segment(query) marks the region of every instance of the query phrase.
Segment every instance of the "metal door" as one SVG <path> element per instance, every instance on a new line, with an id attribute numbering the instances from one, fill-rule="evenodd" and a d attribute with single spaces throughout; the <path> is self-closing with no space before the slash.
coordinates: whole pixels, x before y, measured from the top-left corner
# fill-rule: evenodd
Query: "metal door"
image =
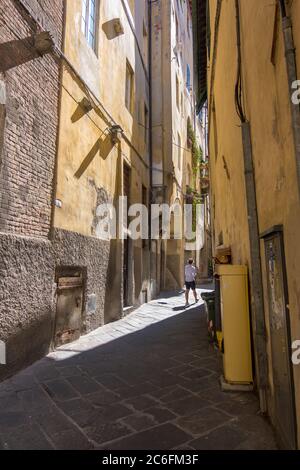
<path id="1" fill-rule="evenodd" d="M 82 320 L 83 294 L 83 280 L 81 276 L 79 277 L 60 277 L 58 280 L 56 317 L 54 337 L 54 346 L 56 347 L 73 341 L 79 338 L 81 334 Z"/>
<path id="2" fill-rule="evenodd" d="M 129 238 L 124 239 L 123 268 L 123 301 L 124 307 L 130 306 L 129 297 L 129 242 Z M 130 197 L 131 175 L 131 170 L 128 165 L 124 164 L 123 174 L 124 190 L 124 196 L 127 196 L 127 206 L 129 209 L 130 203 Z M 126 214 L 127 226 L 129 222 L 128 213 Z"/>
<path id="3" fill-rule="evenodd" d="M 284 448 L 291 449 L 296 449 L 296 432 L 295 409 L 293 374 L 291 359 L 291 350 L 290 327 L 288 305 L 288 299 L 285 262 L 283 240 L 283 235 L 281 231 L 277 231 L 269 234 L 265 239 L 265 248 L 268 290 L 270 317 L 270 325 L 273 373 L 275 401 L 275 426 L 280 440 Z"/>

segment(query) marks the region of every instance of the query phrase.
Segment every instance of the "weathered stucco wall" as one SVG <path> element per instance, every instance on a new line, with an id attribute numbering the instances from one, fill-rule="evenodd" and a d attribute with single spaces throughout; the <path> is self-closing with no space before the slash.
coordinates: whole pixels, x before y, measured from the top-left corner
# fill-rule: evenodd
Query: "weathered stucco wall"
<path id="1" fill-rule="evenodd" d="M 5 234 L 0 234 L 0 264 L 1 268 L 0 285 L 0 322 L 1 340 L 6 343 L 7 365 L 0 366 L 0 380 L 44 355 L 48 352 L 52 335 L 52 325 L 54 310 L 54 261 L 51 244 L 47 240 L 30 238 Z"/>
<path id="2" fill-rule="evenodd" d="M 145 105 L 150 110 L 147 69 L 148 58 L 145 35 L 148 25 L 148 13 L 145 2 L 131 2 L 130 7 L 125 1 L 125 10 L 122 6 L 122 2 L 99 2 L 96 47 L 95 52 L 89 45 L 81 29 L 82 2 L 78 0 L 68 0 L 66 4 L 66 25 L 64 49 L 65 54 L 82 79 L 76 77 L 69 67 L 64 67 L 63 76 L 61 114 L 57 166 L 56 189 L 56 197 L 61 203 L 61 207 L 56 207 L 54 215 L 54 227 L 66 231 L 72 239 L 72 232 L 84 235 L 87 243 L 92 243 L 88 238 L 97 239 L 96 227 L 99 220 L 96 213 L 98 205 L 104 202 L 113 203 L 118 210 L 118 199 L 123 193 L 123 165 L 125 161 L 131 170 L 130 192 L 129 197 L 131 203 L 142 202 L 142 186 L 147 189 L 149 201 L 149 129 L 145 127 L 143 112 Z M 122 291 L 123 255 L 122 243 L 111 240 L 111 250 L 101 255 L 102 262 L 108 266 L 107 288 L 111 291 L 106 298 L 102 314 L 106 321 L 119 318 L 122 314 L 123 295 Z M 143 248 L 141 241 L 130 242 L 129 273 L 129 295 L 130 304 L 137 305 L 143 301 L 143 291 L 147 290 L 149 299 L 149 249 Z M 131 113 L 125 105 L 126 64 L 128 60 L 134 75 L 134 81 Z M 113 144 L 109 130 L 114 123 L 120 124 L 126 138 Z M 94 103 L 93 109 L 86 111 L 80 104 L 83 99 L 89 99 L 89 94 L 82 81 L 86 83 L 92 92 Z M 118 18 L 124 30 L 120 35 L 116 33 L 112 23 Z M 132 29 L 134 29 L 142 56 L 141 58 Z M 95 276 L 92 265 L 86 275 Z M 70 249 L 74 241 L 70 240 L 69 245 Z M 68 262 L 67 255 L 64 263 Z"/>
<path id="3" fill-rule="evenodd" d="M 292 341 L 300 338 L 300 307 L 299 302 L 300 254 L 298 243 L 300 236 L 300 209 L 297 186 L 295 156 L 290 114 L 290 96 L 286 70 L 285 57 L 280 13 L 275 20 L 276 4 L 270 5 L 267 1 L 251 2 L 245 0 L 240 2 L 242 44 L 243 96 L 247 118 L 250 122 L 251 128 L 259 225 L 260 234 L 277 225 L 282 225 L 284 230 L 284 244 L 286 261 Z M 249 249 L 241 133 L 234 103 L 234 89 L 236 80 L 237 60 L 235 25 L 236 18 L 234 2 L 222 2 L 213 91 L 211 98 L 210 135 L 210 150 L 212 199 L 214 222 L 214 243 L 215 247 L 221 242 L 232 246 L 233 263 L 251 263 Z M 264 249 L 262 242 L 261 247 L 262 268 L 264 279 L 265 309 L 268 345 L 269 373 L 269 409 L 272 417 L 274 406 L 274 392 L 271 353 L 269 321 L 269 308 Z M 298 70 L 300 62 L 299 49 L 300 44 L 299 27 L 299 3 L 294 1 L 290 11 L 294 29 Z M 294 366 L 295 391 L 298 421 L 300 424 L 300 366 Z M 211 22 L 211 50 L 213 50 L 214 22 L 217 1 L 210 2 Z M 211 86 L 211 71 L 213 65 L 210 61 L 209 85 Z"/>
<path id="4" fill-rule="evenodd" d="M 7 365 L 0 365 L 0 378 L 5 377 L 39 358 L 48 352 L 52 336 L 52 325 L 54 310 L 54 270 L 55 261 L 50 243 L 47 238 L 50 229 L 52 198 L 52 187 L 56 153 L 56 144 L 58 120 L 59 84 L 59 62 L 50 54 L 29 60 L 34 55 L 27 42 L 26 55 L 20 46 L 23 38 L 30 38 L 41 30 L 37 22 L 52 34 L 56 44 L 60 49 L 62 40 L 63 0 L 15 2 L 11 0 L 3 0 L 0 7 L 1 24 L 0 33 L 0 41 L 3 52 L 9 42 L 14 48 L 9 57 L 12 67 L 0 76 L 2 113 L 0 147 L 0 332 L 0 339 L 6 343 L 7 351 Z"/>

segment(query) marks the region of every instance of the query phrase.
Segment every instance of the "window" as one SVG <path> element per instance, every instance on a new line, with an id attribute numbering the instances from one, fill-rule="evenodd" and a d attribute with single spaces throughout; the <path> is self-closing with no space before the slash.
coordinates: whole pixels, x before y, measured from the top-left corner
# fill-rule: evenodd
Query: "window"
<path id="1" fill-rule="evenodd" d="M 215 100 L 213 99 L 212 113 L 213 115 L 213 130 L 214 146 L 215 156 L 215 160 L 217 160 L 218 154 L 218 131 L 217 124 L 216 111 Z"/>
<path id="2" fill-rule="evenodd" d="M 98 13 L 98 0 L 82 0 L 82 31 L 86 38 L 88 43 L 96 53 L 96 44 L 97 34 L 96 25 Z"/>
<path id="3" fill-rule="evenodd" d="M 133 109 L 133 94 L 134 74 L 132 68 L 128 61 L 126 61 L 126 71 L 125 100 L 125 104 L 129 112 L 132 113 Z"/>
<path id="4" fill-rule="evenodd" d="M 176 102 L 178 110 L 180 110 L 180 97 L 179 82 L 178 75 L 176 75 Z"/>
<path id="5" fill-rule="evenodd" d="M 187 64 L 187 69 L 186 82 L 186 86 L 189 92 L 190 90 L 191 92 L 191 73 L 189 64 Z"/>
<path id="6" fill-rule="evenodd" d="M 182 153 L 181 138 L 179 132 L 178 135 L 178 169 L 181 170 L 181 157 Z"/>
<path id="7" fill-rule="evenodd" d="M 142 202 L 143 206 L 145 206 L 148 210 L 148 193 L 147 189 L 143 184 L 142 186 Z M 147 247 L 147 239 L 143 238 L 142 239 L 142 247 L 145 248 Z"/>
<path id="8" fill-rule="evenodd" d="M 128 2 L 132 15 L 134 15 L 135 9 L 135 0 L 128 0 Z"/>
<path id="9" fill-rule="evenodd" d="M 149 122 L 149 114 L 148 109 L 145 103 L 144 108 L 144 139 L 146 147 L 148 147 L 148 140 Z"/>
<path id="10" fill-rule="evenodd" d="M 187 28 L 189 36 L 190 36 L 191 25 L 191 21 L 190 17 L 189 8 L 187 10 Z"/>
<path id="11" fill-rule="evenodd" d="M 175 18 L 176 28 L 176 44 L 180 43 L 179 42 L 179 24 L 177 14 Z"/>
<path id="12" fill-rule="evenodd" d="M 149 46 L 148 33 L 147 10 L 145 13 L 145 17 L 143 21 L 143 58 L 145 62 L 146 67 L 148 68 L 149 50 Z"/>

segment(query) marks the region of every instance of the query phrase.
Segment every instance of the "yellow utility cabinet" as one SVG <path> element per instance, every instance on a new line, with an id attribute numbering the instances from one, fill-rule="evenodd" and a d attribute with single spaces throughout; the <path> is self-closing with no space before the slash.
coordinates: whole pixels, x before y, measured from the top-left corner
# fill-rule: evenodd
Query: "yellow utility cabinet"
<path id="1" fill-rule="evenodd" d="M 222 328 L 224 345 L 223 364 L 225 381 L 230 384 L 252 384 L 253 380 L 251 350 L 250 327 L 248 288 L 248 269 L 246 266 L 234 265 L 216 265 L 216 274 L 220 279 L 220 294 L 221 308 Z"/>

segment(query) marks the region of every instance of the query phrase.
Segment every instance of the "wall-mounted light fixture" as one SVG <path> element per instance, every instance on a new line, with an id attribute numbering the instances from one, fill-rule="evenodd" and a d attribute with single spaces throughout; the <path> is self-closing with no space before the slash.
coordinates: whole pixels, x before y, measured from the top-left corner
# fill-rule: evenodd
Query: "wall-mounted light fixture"
<path id="1" fill-rule="evenodd" d="M 117 35 L 125 34 L 124 33 L 124 28 L 120 18 L 115 18 L 113 21 L 113 23 L 114 29 Z"/>
<path id="2" fill-rule="evenodd" d="M 111 140 L 112 138 L 112 143 L 115 144 L 121 140 L 123 135 L 123 129 L 118 125 L 114 125 L 110 128 Z"/>

